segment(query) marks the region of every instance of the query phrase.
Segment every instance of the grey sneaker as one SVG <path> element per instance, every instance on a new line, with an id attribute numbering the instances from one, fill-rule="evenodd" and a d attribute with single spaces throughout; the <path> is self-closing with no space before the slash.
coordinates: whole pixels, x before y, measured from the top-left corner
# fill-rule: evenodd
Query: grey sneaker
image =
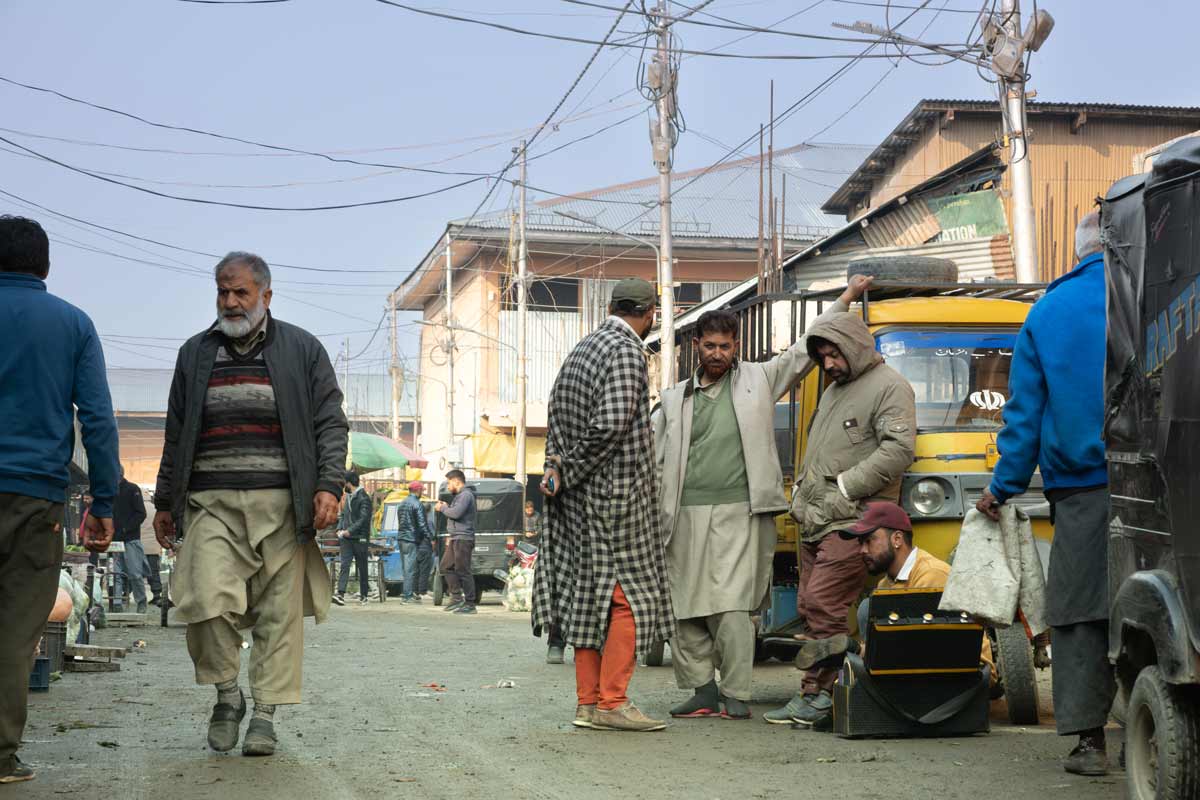
<path id="1" fill-rule="evenodd" d="M 612 710 L 597 709 L 593 718 L 593 728 L 600 730 L 606 730 L 636 732 L 647 732 L 664 730 L 667 726 L 665 722 L 648 717 L 629 701 L 622 706 Z"/>
<path id="2" fill-rule="evenodd" d="M 0 775 L 0 784 L 4 784 L 31 781 L 37 776 L 33 769 L 21 762 L 19 758 L 13 755 L 13 768 L 4 775 Z"/>
<path id="3" fill-rule="evenodd" d="M 332 602 L 340 606 L 345 606 L 345 600 L 343 595 L 338 594 L 334 593 L 331 598 Z"/>
<path id="4" fill-rule="evenodd" d="M 277 741 L 272 722 L 264 719 L 251 718 L 243 744 L 243 756 L 269 756 L 274 754 Z"/>
<path id="5" fill-rule="evenodd" d="M 546 663 L 560 665 L 565 663 L 565 656 L 564 647 L 558 646 L 550 646 L 547 652 Z"/>
<path id="6" fill-rule="evenodd" d="M 771 724 L 789 725 L 798 721 L 800 712 L 807 707 L 809 698 L 797 692 L 787 705 L 782 708 L 764 713 L 764 720 Z"/>
<path id="7" fill-rule="evenodd" d="M 454 613 L 462 615 L 472 615 L 477 614 L 477 608 L 473 605 L 465 605 L 464 605 L 456 609 Z"/>
<path id="8" fill-rule="evenodd" d="M 823 723 L 831 717 L 833 703 L 831 693 L 821 690 L 817 695 L 808 697 L 806 705 L 797 714 L 793 721 L 799 726 L 811 727 Z"/>
<path id="9" fill-rule="evenodd" d="M 852 640 L 845 634 L 837 634 L 831 637 L 805 640 L 800 647 L 795 658 L 795 664 L 798 669 L 805 670 L 812 669 L 816 664 L 832 657 L 842 655 L 851 649 Z"/>
<path id="10" fill-rule="evenodd" d="M 226 752 L 234 748 L 238 741 L 240 730 L 240 724 L 246 713 L 247 707 L 243 695 L 239 689 L 239 706 L 235 707 L 226 703 L 218 703 L 214 705 L 209 724 L 207 738 L 209 746 L 216 752 Z"/>
<path id="11" fill-rule="evenodd" d="M 596 705 L 577 705 L 575 718 L 572 723 L 574 726 L 582 728 L 595 728 L 594 721 L 596 710 Z"/>
<path id="12" fill-rule="evenodd" d="M 443 607 L 443 610 L 447 612 L 454 612 L 465 605 L 465 602 L 461 600 L 457 601 L 454 601 Z"/>

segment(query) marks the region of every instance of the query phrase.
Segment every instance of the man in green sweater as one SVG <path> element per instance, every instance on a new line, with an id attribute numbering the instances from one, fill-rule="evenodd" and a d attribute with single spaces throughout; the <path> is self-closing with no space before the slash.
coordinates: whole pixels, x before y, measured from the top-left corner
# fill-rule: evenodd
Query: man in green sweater
<path id="1" fill-rule="evenodd" d="M 677 718 L 721 716 L 727 719 L 749 719 L 752 669 L 756 633 L 751 615 L 762 606 L 769 590 L 776 542 L 775 516 L 788 508 L 774 433 L 774 410 L 777 400 L 813 366 L 803 338 L 776 358 L 760 363 L 738 362 L 738 319 L 729 311 L 708 311 L 698 321 L 693 346 L 700 358 L 700 368 L 688 379 L 663 391 L 661 408 L 654 414 L 655 446 L 661 489 L 663 533 L 667 541 L 668 572 L 678 632 L 671 646 L 677 684 L 695 694 L 670 712 Z M 857 276 L 820 319 L 844 314 L 869 285 L 869 279 Z M 714 676 L 717 670 L 722 674 L 719 689 Z"/>

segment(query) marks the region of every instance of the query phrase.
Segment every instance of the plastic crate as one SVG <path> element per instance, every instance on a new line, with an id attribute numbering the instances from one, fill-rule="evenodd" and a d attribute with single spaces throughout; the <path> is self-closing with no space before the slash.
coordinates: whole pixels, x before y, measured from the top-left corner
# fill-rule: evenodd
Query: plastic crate
<path id="1" fill-rule="evenodd" d="M 65 622 L 48 622 L 42 638 L 39 653 L 48 657 L 51 672 L 62 672 L 64 667 L 64 648 L 66 644 L 67 627 Z"/>
<path id="2" fill-rule="evenodd" d="M 36 656 L 34 666 L 29 679 L 29 690 L 43 692 L 49 690 L 50 682 L 50 661 L 48 657 L 40 655 Z"/>

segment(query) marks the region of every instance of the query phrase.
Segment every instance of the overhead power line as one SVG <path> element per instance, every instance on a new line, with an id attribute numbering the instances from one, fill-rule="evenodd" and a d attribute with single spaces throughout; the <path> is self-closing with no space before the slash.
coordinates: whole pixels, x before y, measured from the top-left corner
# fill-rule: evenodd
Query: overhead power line
<path id="1" fill-rule="evenodd" d="M 392 0 L 374 0 L 377 2 L 418 14 L 502 30 L 520 35 L 585 44 L 642 50 L 643 45 L 626 42 L 612 41 L 600 41 L 579 37 L 535 31 L 497 23 L 412 6 Z M 703 51 L 683 49 L 673 51 L 677 54 L 733 59 L 764 60 L 794 60 L 799 61 L 874 58 L 891 58 L 886 54 L 873 55 L 849 54 L 767 54 L 725 53 L 714 50 Z M 875 41 L 870 39 L 845 38 L 840 40 L 863 43 Z M 755 30 L 748 27 L 744 29 L 755 33 L 768 32 L 764 30 Z"/>

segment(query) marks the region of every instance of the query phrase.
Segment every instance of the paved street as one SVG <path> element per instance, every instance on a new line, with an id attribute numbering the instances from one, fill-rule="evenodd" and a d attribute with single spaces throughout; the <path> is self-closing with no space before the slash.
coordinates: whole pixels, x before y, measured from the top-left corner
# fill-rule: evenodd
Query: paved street
<path id="1" fill-rule="evenodd" d="M 1097 780 L 1067 776 L 1058 765 L 1065 743 L 1049 728 L 1017 729 L 1007 725 L 998 706 L 991 736 L 939 741 L 850 741 L 753 722 L 681 721 L 662 734 L 623 734 L 576 730 L 568 724 L 573 712 L 573 667 L 545 665 L 543 643 L 530 637 L 527 616 L 486 604 L 477 617 L 449 616 L 429 605 L 417 608 L 390 603 L 332 609 L 330 623 L 307 631 L 305 705 L 279 709 L 280 752 L 272 759 L 210 754 L 204 743 L 204 727 L 213 692 L 193 684 L 181 626 L 109 629 L 98 633 L 97 644 L 128 644 L 144 638 L 147 648 L 130 653 L 118 674 L 67 674 L 46 694 L 33 695 L 23 757 L 39 769 L 38 781 L 0 789 L 5 798 L 50 798 L 65 794 L 135 798 L 363 798 L 644 797 L 763 798 L 777 796 L 856 798 L 1036 798 L 1112 800 L 1123 796 L 1123 774 Z M 633 681 L 634 700 L 658 716 L 678 697 L 670 669 L 641 668 Z M 798 676 L 792 667 L 775 664 L 756 670 L 754 708 L 759 713 L 788 699 Z M 494 688 L 502 679 L 515 681 L 515 688 Z M 1109 742 L 1114 756 L 1119 746 L 1116 733 Z"/>

